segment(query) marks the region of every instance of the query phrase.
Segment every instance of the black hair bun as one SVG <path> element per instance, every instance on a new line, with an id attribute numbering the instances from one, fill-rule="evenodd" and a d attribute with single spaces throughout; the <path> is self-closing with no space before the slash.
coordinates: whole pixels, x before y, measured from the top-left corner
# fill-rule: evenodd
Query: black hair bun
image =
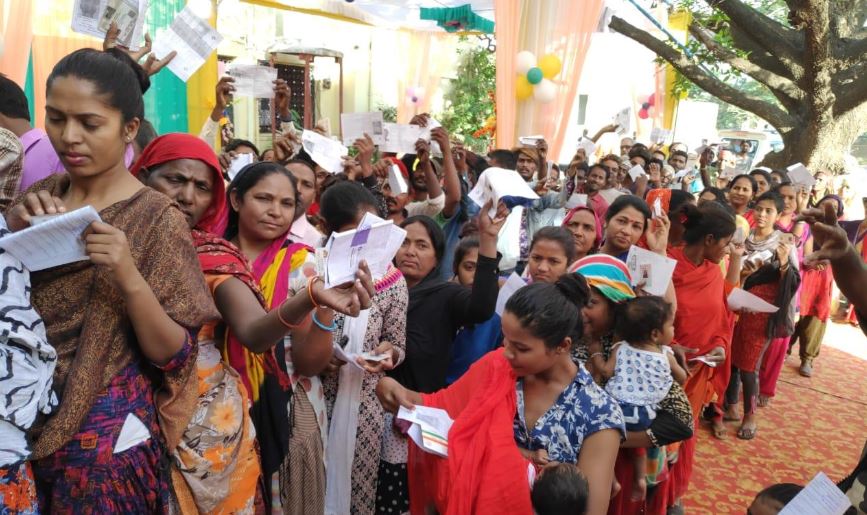
<path id="1" fill-rule="evenodd" d="M 586 305 L 590 296 L 590 292 L 589 287 L 584 277 L 576 273 L 569 273 L 561 275 L 554 284 L 558 291 L 570 302 L 577 306 L 579 309 Z"/>

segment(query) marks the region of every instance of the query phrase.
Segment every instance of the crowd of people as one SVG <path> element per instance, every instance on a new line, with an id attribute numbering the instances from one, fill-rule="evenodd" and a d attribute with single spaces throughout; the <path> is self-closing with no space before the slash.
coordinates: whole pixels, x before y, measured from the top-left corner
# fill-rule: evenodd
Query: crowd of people
<path id="1" fill-rule="evenodd" d="M 730 438 L 728 422 L 737 421 L 736 438 L 758 438 L 760 408 L 770 404 L 786 356 L 798 342 L 801 374 L 810 377 L 829 319 L 834 278 L 852 306 L 852 321 L 867 312 L 865 255 L 863 222 L 850 239 L 838 223 L 845 205 L 835 194 L 792 184 L 784 170 L 762 170 L 718 180 L 719 165 L 704 152 L 697 171 L 687 173 L 688 149 L 682 144 L 649 147 L 625 137 L 618 153 L 592 157 L 580 148 L 566 167 L 551 162 L 546 142 L 478 154 L 462 146 L 441 126 L 431 129 L 431 141 L 419 140 L 412 155 L 380 153 L 369 137 L 358 138 L 340 173 L 329 173 L 302 148 L 288 111 L 291 91 L 278 79 L 273 103 L 279 127 L 270 150 L 237 138 L 221 145 L 220 119 L 233 91 L 231 78 L 217 83 L 217 107 L 199 134 L 156 134 L 143 115 L 149 72 L 122 50 L 76 50 L 57 63 L 47 80 L 45 130 L 35 128 L 23 90 L 8 78 L 0 77 L 0 198 L 4 211 L 2 235 L 24 230 L 44 218 L 91 205 L 101 216 L 81 236 L 88 259 L 30 273 L 11 254 L 0 252 L 3 269 L 0 362 L 0 501 L 4 513 L 262 513 L 308 514 L 437 513 L 592 514 L 681 513 L 694 468 L 699 427 L 706 423 L 716 438 Z M 370 213 L 405 229 L 405 239 L 383 276 L 361 262 L 354 280 L 328 288 L 320 275 L 316 252 L 332 234 L 355 229 Z M 447 459 L 425 452 L 410 441 L 397 410 L 421 405 L 444 409 L 452 419 Z M 481 174 L 492 168 L 516 171 L 540 197 L 528 206 L 476 205 L 467 195 Z M 649 295 L 624 263 L 633 245 L 677 261 L 664 295 Z M 727 296 L 739 287 L 780 308 L 773 314 L 729 310 Z M 750 513 L 776 513 L 798 487 L 782 485 L 761 492 Z M 514 272 L 525 282 L 497 312 L 500 284 Z M 410 192 L 392 191 L 387 177 L 393 166 L 405 177 Z M 254 161 L 229 178 L 234 158 L 251 153 Z M 352 364 L 337 358 L 336 347 L 360 357 Z M 409 122 L 425 128 L 432 118 L 422 113 Z M 574 194 L 584 195 L 584 204 L 565 209 Z M 627 172 L 637 164 L 646 172 L 634 180 Z"/>

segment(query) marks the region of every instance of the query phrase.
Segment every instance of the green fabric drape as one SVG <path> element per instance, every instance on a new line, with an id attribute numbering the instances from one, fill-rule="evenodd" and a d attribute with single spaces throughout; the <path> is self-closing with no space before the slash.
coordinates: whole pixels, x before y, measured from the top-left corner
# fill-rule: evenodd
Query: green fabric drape
<path id="1" fill-rule="evenodd" d="M 164 134 L 170 132 L 191 132 L 198 133 L 199 128 L 188 128 L 187 91 L 186 84 L 168 70 L 165 69 L 156 75 L 151 77 L 151 87 L 144 97 L 145 107 L 145 116 L 153 125 L 158 134 Z M 158 31 L 170 26 L 175 17 L 185 6 L 185 0 L 151 0 L 146 21 L 146 26 L 153 39 Z"/>
<path id="2" fill-rule="evenodd" d="M 457 32 L 476 31 L 486 33 L 493 33 L 495 29 L 494 22 L 480 16 L 473 12 L 470 3 L 462 6 L 450 8 L 420 8 L 420 19 L 436 21 L 438 25 L 448 32 Z"/>

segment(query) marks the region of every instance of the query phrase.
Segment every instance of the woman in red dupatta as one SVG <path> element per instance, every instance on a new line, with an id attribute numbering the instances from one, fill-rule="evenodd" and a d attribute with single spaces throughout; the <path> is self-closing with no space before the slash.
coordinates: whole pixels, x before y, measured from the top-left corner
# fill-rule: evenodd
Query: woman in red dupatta
<path id="1" fill-rule="evenodd" d="M 432 507 L 442 515 L 487 514 L 523 515 L 532 513 L 527 470 L 528 460 L 521 455 L 534 454 L 537 464 L 548 460 L 538 457 L 537 450 L 545 450 L 552 461 L 565 461 L 564 456 L 572 453 L 591 487 L 587 513 L 594 515 L 604 514 L 608 507 L 617 449 L 624 430 L 622 415 L 608 396 L 603 394 L 584 367 L 570 360 L 571 338 L 582 334 L 578 308 L 586 303 L 588 291 L 585 281 L 577 274 L 565 274 L 555 284 L 538 282 L 518 290 L 507 303 L 503 319 L 504 349 L 491 352 L 477 362 L 455 383 L 435 393 L 423 394 L 406 389 L 392 378 L 382 378 L 377 387 L 377 394 L 387 411 L 396 412 L 401 405 L 408 408 L 419 405 L 444 409 L 454 421 L 448 434 L 448 458 L 443 459 L 410 445 L 408 467 L 411 514 L 426 514 Z M 564 390 L 553 402 L 546 393 L 552 389 Z M 549 427 L 555 427 L 562 437 L 547 438 Z M 568 420 L 587 420 L 586 424 L 572 425 Z M 516 442 L 527 449 L 520 452 Z M 539 415 L 538 421 L 526 418 Z"/>
<path id="2" fill-rule="evenodd" d="M 314 302 L 346 308 L 348 304 L 340 305 L 342 299 L 323 289 L 320 281 L 312 285 L 312 297 L 301 295 L 291 298 L 269 313 L 267 303 L 245 255 L 233 244 L 216 235 L 227 226 L 227 195 L 216 156 L 204 140 L 185 134 L 168 134 L 155 139 L 144 151 L 132 170 L 145 184 L 175 200 L 187 218 L 198 253 L 199 261 L 223 320 L 204 326 L 199 334 L 198 372 L 200 401 L 175 455 L 178 466 L 173 473 L 183 513 L 214 512 L 252 513 L 261 471 L 256 449 L 254 423 L 269 418 L 259 399 L 280 399 L 280 384 L 290 381 L 275 359 L 274 347 L 289 331 L 292 324 L 304 319 L 314 307 Z M 266 450 L 280 447 L 282 438 L 272 439 L 270 429 L 258 423 L 261 447 Z M 288 420 L 279 416 L 279 407 L 288 405 L 278 401 L 274 426 L 286 428 Z M 254 422 L 249 415 L 251 391 L 259 415 Z"/>
<path id="3" fill-rule="evenodd" d="M 742 249 L 732 249 L 730 242 L 736 229 L 735 216 L 718 203 L 710 202 L 699 207 L 687 206 L 682 210 L 685 246 L 670 249 L 669 256 L 677 261 L 672 280 L 678 301 L 675 319 L 675 339 L 680 345 L 690 349 L 690 357 L 699 357 L 717 366 L 701 361 L 692 361 L 687 381 L 684 387 L 696 421 L 705 406 L 723 398 L 729 380 L 732 315 L 727 306 L 726 297 L 736 283 Z M 666 496 L 669 505 L 675 505 L 686 492 L 692 470 L 696 440 L 694 436 L 681 444 L 677 462 L 673 466 Z M 725 279 L 720 272 L 719 262 L 731 252 L 730 277 Z M 719 437 L 725 432 L 720 413 L 714 415 L 714 431 Z"/>

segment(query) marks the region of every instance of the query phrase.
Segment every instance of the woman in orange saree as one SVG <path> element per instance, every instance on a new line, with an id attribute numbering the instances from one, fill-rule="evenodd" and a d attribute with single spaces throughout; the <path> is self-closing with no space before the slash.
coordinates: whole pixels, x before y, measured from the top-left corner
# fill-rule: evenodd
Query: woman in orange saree
<path id="1" fill-rule="evenodd" d="M 722 399 L 729 381 L 732 314 L 727 308 L 726 297 L 736 285 L 736 278 L 740 268 L 742 249 L 732 249 L 731 240 L 736 228 L 734 215 L 719 203 L 709 202 L 700 207 L 686 206 L 682 212 L 685 246 L 671 249 L 668 256 L 678 261 L 672 278 L 678 302 L 678 308 L 675 318 L 675 341 L 687 348 L 690 355 L 690 374 L 684 387 L 696 420 L 705 406 Z M 680 499 L 687 490 L 692 469 L 696 440 L 694 436 L 681 445 L 678 460 L 672 468 L 668 500 L 670 505 Z M 717 410 L 714 417 L 714 432 L 717 437 L 724 435 L 721 413 Z M 719 262 L 730 253 L 729 278 L 724 278 L 719 269 Z"/>

